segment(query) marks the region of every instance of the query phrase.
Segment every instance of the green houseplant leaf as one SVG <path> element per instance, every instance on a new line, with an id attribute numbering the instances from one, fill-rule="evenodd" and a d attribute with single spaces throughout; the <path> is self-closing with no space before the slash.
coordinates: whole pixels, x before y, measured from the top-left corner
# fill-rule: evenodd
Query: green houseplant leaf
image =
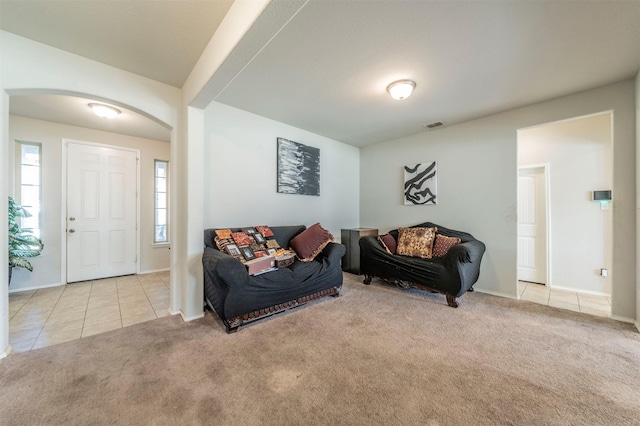
<path id="1" fill-rule="evenodd" d="M 21 229 L 17 218 L 25 218 L 30 216 L 29 212 L 23 207 L 19 205 L 9 196 L 8 215 L 8 224 L 9 236 L 8 240 L 9 246 L 9 253 L 8 260 L 10 268 L 15 267 L 22 267 L 32 272 L 33 268 L 27 258 L 40 255 L 44 247 L 42 241 L 29 231 Z"/>

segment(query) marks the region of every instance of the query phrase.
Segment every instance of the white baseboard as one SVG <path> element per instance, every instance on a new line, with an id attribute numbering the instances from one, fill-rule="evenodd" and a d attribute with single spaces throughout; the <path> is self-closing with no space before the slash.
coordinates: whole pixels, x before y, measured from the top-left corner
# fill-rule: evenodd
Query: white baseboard
<path id="1" fill-rule="evenodd" d="M 518 299 L 515 296 L 500 292 L 496 292 L 479 288 L 474 288 L 474 291 L 478 292 L 506 298 L 513 299 Z"/>
<path id="2" fill-rule="evenodd" d="M 12 349 L 10 345 L 1 353 L 0 354 L 0 359 L 4 359 L 5 358 L 11 353 L 11 349 Z"/>
<path id="3" fill-rule="evenodd" d="M 179 313 L 183 320 L 183 321 L 187 322 L 199 319 L 204 317 L 205 316 L 204 312 L 195 316 L 187 317 L 181 309 L 179 312 Z"/>
<path id="4" fill-rule="evenodd" d="M 66 285 L 62 283 L 53 283 L 55 284 L 50 284 L 39 286 L 26 287 L 22 288 L 14 289 L 9 289 L 9 294 L 27 291 L 37 290 L 42 289 L 61 286 Z"/>
<path id="5" fill-rule="evenodd" d="M 611 297 L 611 294 L 601 292 L 586 290 L 578 289 L 569 287 L 555 286 L 550 286 L 549 288 L 553 290 L 567 291 L 572 292 L 588 295 L 598 296 L 603 297 Z"/>
<path id="6" fill-rule="evenodd" d="M 640 331 L 640 322 L 636 321 L 635 324 L 636 328 L 638 331 L 639 333 Z"/>
<path id="7" fill-rule="evenodd" d="M 610 315 L 609 318 L 610 318 L 617 321 L 627 323 L 636 325 L 636 328 L 638 325 L 635 319 L 628 318 L 626 317 L 622 317 L 614 315 Z"/>
<path id="8" fill-rule="evenodd" d="M 162 269 L 152 270 L 145 271 L 141 271 L 138 273 L 139 275 L 155 273 L 164 272 L 170 271 L 170 268 L 166 268 Z"/>

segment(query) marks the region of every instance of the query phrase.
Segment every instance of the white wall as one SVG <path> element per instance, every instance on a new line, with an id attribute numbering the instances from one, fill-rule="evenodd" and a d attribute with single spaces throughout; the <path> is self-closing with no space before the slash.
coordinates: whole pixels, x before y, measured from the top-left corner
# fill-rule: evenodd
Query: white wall
<path id="1" fill-rule="evenodd" d="M 28 93 L 55 93 L 85 95 L 108 101 L 113 104 L 135 109 L 150 116 L 172 128 L 172 145 L 179 146 L 175 136 L 180 134 L 180 112 L 182 107 L 181 90 L 125 71 L 66 52 L 2 31 L 0 50 L 1 95 L 6 98 L 2 111 L 2 121 L 8 123 L 8 99 L 5 94 L 14 95 Z M 0 351 L 8 345 L 8 335 L 3 337 L 2 332 L 8 325 L 8 312 L 4 312 L 0 308 Z M 1 136 L 2 152 L 7 152 L 9 141 L 8 132 L 4 131 Z M 6 197 L 9 193 L 7 185 L 3 184 L 0 188 L 1 203 L 6 203 Z M 182 307 L 172 291 L 171 307 L 174 312 Z M 172 289 L 182 285 L 181 280 L 172 273 Z M 0 284 L 5 282 L 6 272 L 0 275 Z M 183 220 L 180 215 L 173 215 L 174 222 Z M 2 173 L 4 179 L 9 171 L 3 168 Z M 0 218 L 5 215 L 6 208 L 1 210 Z M 5 302 L 4 289 L 0 295 Z"/>
<path id="2" fill-rule="evenodd" d="M 636 283 L 635 264 L 635 114 L 634 80 L 622 82 L 463 123 L 379 144 L 361 149 L 361 184 L 360 226 L 375 227 L 382 231 L 429 220 L 453 228 L 469 232 L 488 245 L 476 289 L 515 298 L 517 293 L 516 258 L 517 130 L 527 127 L 612 110 L 614 139 L 613 211 L 614 231 L 613 239 L 614 249 L 611 276 L 613 285 L 612 310 L 614 316 L 628 320 L 635 318 Z M 402 201 L 402 166 L 431 160 L 438 160 L 438 204 L 434 206 L 403 206 Z"/>
<path id="3" fill-rule="evenodd" d="M 14 269 L 10 291 L 17 291 L 22 289 L 61 284 L 61 240 L 62 209 L 61 198 L 63 138 L 87 142 L 132 148 L 140 150 L 140 246 L 140 273 L 169 269 L 169 248 L 165 246 L 153 246 L 154 188 L 154 160 L 170 160 L 170 144 L 164 142 L 83 128 L 24 117 L 11 115 L 9 121 L 9 139 L 11 143 L 18 141 L 42 143 L 42 233 L 41 237 L 46 246 L 42 255 L 30 260 L 35 269 L 31 273 L 23 269 Z"/>
<path id="4" fill-rule="evenodd" d="M 637 231 L 638 233 L 636 238 L 637 248 L 637 254 L 636 267 L 637 276 L 636 281 L 636 327 L 640 332 L 640 268 L 637 267 L 640 263 L 640 191 L 640 165 L 640 71 L 635 78 L 636 122 L 636 185 L 637 217 Z"/>
<path id="5" fill-rule="evenodd" d="M 0 90 L 0 223 L 7 223 L 8 219 L 8 206 L 7 197 L 9 193 L 8 171 L 8 157 L 9 155 L 8 144 L 4 142 L 8 139 L 8 123 L 9 97 L 4 91 Z M 5 283 L 5 276 L 8 280 L 8 263 L 0 262 L 0 359 L 6 357 L 10 351 L 9 340 L 9 328 L 8 287 Z M 8 244 L 0 244 L 0 259 L 8 259 Z M 0 241 L 8 241 L 8 231 L 6 226 L 0 226 Z M 2 52 L 3 46 L 3 32 L 0 31 L 0 52 Z M 1 65 L 0 68 L 0 88 L 3 84 L 3 73 Z"/>
<path id="6" fill-rule="evenodd" d="M 341 229 L 359 226 L 359 149 L 315 134 L 215 102 L 205 110 L 205 144 L 204 153 L 205 171 L 204 218 L 205 228 L 216 227 L 236 227 L 260 225 L 310 225 L 319 222 L 339 240 Z M 277 193 L 277 140 L 278 136 L 320 149 L 320 196 L 309 196 Z"/>
<path id="7" fill-rule="evenodd" d="M 558 288 L 604 294 L 611 294 L 611 276 L 604 277 L 600 275 L 600 268 L 611 269 L 612 253 L 612 210 L 601 210 L 599 201 L 592 201 L 592 191 L 611 189 L 613 185 L 613 153 L 611 123 L 611 114 L 608 113 L 524 129 L 518 132 L 518 162 L 520 166 L 548 163 L 550 184 L 550 259 L 552 264 L 550 279 L 553 288 Z"/>

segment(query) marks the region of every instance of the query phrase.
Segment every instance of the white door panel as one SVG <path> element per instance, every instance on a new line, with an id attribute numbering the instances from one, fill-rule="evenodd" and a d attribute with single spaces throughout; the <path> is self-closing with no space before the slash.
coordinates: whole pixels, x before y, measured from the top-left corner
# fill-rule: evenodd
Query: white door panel
<path id="1" fill-rule="evenodd" d="M 546 237 L 546 180 L 544 168 L 525 169 L 519 170 L 518 183 L 518 243 L 517 247 L 518 273 L 518 280 L 546 284 L 547 278 L 546 252 L 547 248 Z"/>
<path id="2" fill-rule="evenodd" d="M 78 143 L 67 143 L 67 282 L 83 281 L 107 277 L 132 274 L 136 273 L 136 217 L 137 160 L 135 152 Z"/>

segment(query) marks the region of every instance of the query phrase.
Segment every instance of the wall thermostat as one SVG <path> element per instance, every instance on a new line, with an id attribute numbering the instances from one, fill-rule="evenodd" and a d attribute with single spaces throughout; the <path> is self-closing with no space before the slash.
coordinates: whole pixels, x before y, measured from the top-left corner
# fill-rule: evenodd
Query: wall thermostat
<path id="1" fill-rule="evenodd" d="M 610 190 L 595 190 L 597 191 L 593 191 L 593 200 L 596 201 L 610 201 L 612 198 L 612 191 Z"/>

